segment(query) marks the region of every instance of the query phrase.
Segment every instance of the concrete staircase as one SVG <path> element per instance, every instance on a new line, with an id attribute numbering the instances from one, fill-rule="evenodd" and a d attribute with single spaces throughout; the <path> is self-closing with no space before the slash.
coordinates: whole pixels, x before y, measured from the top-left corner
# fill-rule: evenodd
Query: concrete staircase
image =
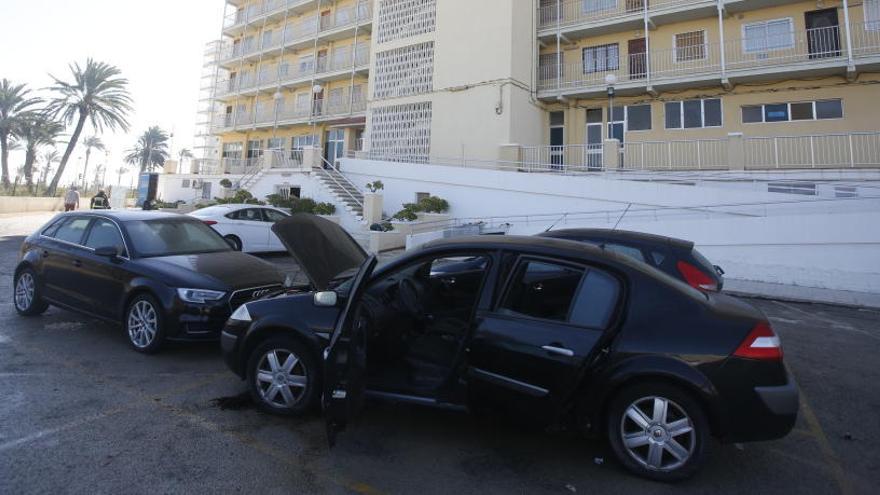
<path id="1" fill-rule="evenodd" d="M 333 195 L 336 200 L 337 204 L 342 205 L 351 213 L 357 217 L 359 221 L 363 219 L 363 210 L 364 198 L 363 194 L 353 183 L 337 170 L 333 168 L 313 167 L 314 177 Z"/>

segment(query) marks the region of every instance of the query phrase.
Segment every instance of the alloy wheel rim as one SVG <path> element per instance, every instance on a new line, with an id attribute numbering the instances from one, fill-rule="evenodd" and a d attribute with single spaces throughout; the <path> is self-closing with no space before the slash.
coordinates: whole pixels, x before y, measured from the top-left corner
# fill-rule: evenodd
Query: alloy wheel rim
<path id="1" fill-rule="evenodd" d="M 639 398 L 627 407 L 621 421 L 621 440 L 628 454 L 644 468 L 655 471 L 672 471 L 681 467 L 691 458 L 696 445 L 696 433 L 693 422 L 682 407 L 670 400 L 659 396 Z"/>
<path id="2" fill-rule="evenodd" d="M 308 383 L 308 374 L 303 363 L 295 353 L 286 349 L 273 349 L 266 352 L 261 358 L 258 365 L 255 379 L 258 390 L 263 401 L 276 408 L 292 408 L 302 400 L 305 394 Z"/>
<path id="3" fill-rule="evenodd" d="M 156 311 L 152 304 L 144 300 L 140 300 L 134 305 L 129 312 L 128 321 L 128 332 L 132 343 L 139 348 L 144 348 L 149 346 L 155 338 L 158 327 L 158 320 Z"/>
<path id="4" fill-rule="evenodd" d="M 18 309 L 24 311 L 28 310 L 31 306 L 33 302 L 35 291 L 35 285 L 33 276 L 28 272 L 24 272 L 18 279 L 15 289 L 15 304 Z"/>

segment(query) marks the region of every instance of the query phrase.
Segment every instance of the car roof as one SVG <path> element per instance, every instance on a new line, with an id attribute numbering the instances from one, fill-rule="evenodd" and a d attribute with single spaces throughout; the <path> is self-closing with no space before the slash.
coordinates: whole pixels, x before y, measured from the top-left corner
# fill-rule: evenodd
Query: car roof
<path id="1" fill-rule="evenodd" d="M 591 237 L 610 240 L 628 241 L 632 241 L 656 244 L 663 244 L 686 250 L 691 250 L 694 246 L 693 242 L 676 238 L 641 232 L 612 229 L 581 228 L 577 229 L 563 229 L 550 231 L 539 234 L 540 237 L 557 238 L 576 238 Z"/>
<path id="2" fill-rule="evenodd" d="M 74 211 L 60 214 L 61 217 L 72 216 L 86 216 L 105 217 L 110 218 L 119 222 L 152 220 L 170 218 L 188 218 L 184 215 L 174 213 L 155 211 L 133 210 L 103 210 L 97 211 L 84 210 L 80 211 Z"/>

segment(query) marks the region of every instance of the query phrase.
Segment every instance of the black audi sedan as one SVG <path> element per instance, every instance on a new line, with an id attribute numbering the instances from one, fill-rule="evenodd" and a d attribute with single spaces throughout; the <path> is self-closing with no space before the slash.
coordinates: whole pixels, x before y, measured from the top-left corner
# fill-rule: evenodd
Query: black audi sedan
<path id="1" fill-rule="evenodd" d="M 310 278 L 311 286 L 241 305 L 232 315 L 220 338 L 226 364 L 245 381 L 256 403 L 265 411 L 286 415 L 300 415 L 323 402 L 329 442 L 357 415 L 365 396 L 454 410 L 502 408 L 542 425 L 562 425 L 608 437 L 619 461 L 634 473 L 657 480 L 678 480 L 692 475 L 705 460 L 712 436 L 729 443 L 784 437 L 793 427 L 798 409 L 798 389 L 783 365 L 780 341 L 761 311 L 725 294 L 702 292 L 628 257 L 577 242 L 537 237 L 491 236 L 435 241 L 380 267 L 341 227 L 317 217 L 297 213 L 273 227 Z"/>
<path id="2" fill-rule="evenodd" d="M 283 277 L 273 265 L 257 258 L 235 251 L 220 235 L 197 219 L 181 215 L 139 211 L 98 211 L 61 214 L 26 239 L 21 247 L 20 260 L 14 272 L 14 305 L 19 315 L 30 316 L 42 314 L 50 304 L 109 321 L 122 323 L 134 349 L 146 353 L 157 352 L 165 340 L 216 340 L 227 318 L 242 303 L 281 287 Z"/>
<path id="3" fill-rule="evenodd" d="M 596 245 L 608 251 L 614 251 L 650 265 L 698 289 L 708 291 L 720 291 L 723 287 L 723 270 L 712 263 L 696 249 L 694 243 L 690 241 L 669 237 L 639 232 L 610 229 L 579 228 L 573 229 L 552 230 L 537 235 L 544 237 L 570 240 Z"/>

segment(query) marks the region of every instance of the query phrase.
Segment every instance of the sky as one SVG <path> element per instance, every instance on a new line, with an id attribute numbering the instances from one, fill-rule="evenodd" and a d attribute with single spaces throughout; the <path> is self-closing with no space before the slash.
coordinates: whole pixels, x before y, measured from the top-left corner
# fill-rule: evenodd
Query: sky
<path id="1" fill-rule="evenodd" d="M 89 167 L 93 172 L 95 164 L 108 163 L 107 183 L 117 184 L 116 170 L 123 166 L 125 151 L 132 148 L 138 136 L 150 126 L 157 125 L 173 134 L 173 156 L 183 147 L 193 149 L 196 117 L 205 44 L 219 38 L 224 7 L 224 0 L 0 0 L 0 79 L 6 78 L 17 84 L 24 83 L 34 90 L 41 90 L 52 83 L 51 74 L 63 80 L 70 80 L 68 64 L 78 61 L 82 67 L 88 57 L 117 66 L 129 81 L 129 89 L 134 101 L 134 111 L 128 116 L 132 128 L 127 132 L 106 132 L 100 136 L 109 149 L 109 155 L 92 152 Z M 70 183 L 80 173 L 85 149 L 78 145 L 67 167 L 63 183 Z M 24 160 L 24 152 L 11 152 L 9 165 L 12 175 Z M 122 176 L 121 184 L 129 185 L 134 174 Z M 82 137 L 93 135 L 94 131 L 87 126 Z M 65 146 L 59 145 L 58 150 L 62 154 Z"/>

